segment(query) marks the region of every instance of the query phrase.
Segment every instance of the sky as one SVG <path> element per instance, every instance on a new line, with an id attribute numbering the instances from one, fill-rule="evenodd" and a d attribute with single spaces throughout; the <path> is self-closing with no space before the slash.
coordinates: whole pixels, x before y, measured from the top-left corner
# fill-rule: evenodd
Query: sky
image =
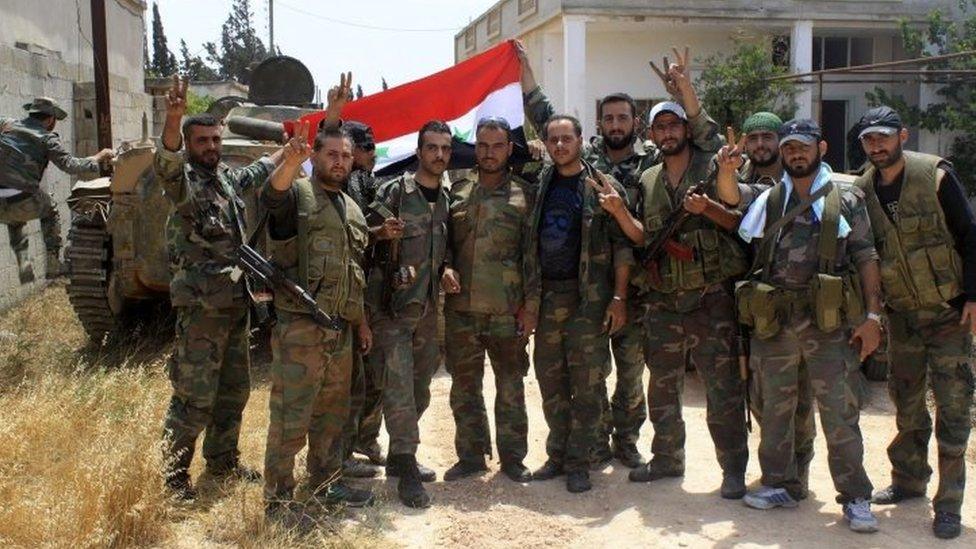
<path id="1" fill-rule="evenodd" d="M 385 77 L 391 87 L 428 75 L 454 65 L 453 36 L 465 25 L 498 1 L 490 0 L 274 0 L 275 43 L 285 54 L 298 58 L 310 69 L 318 87 L 324 91 L 337 82 L 340 71 L 353 71 L 353 84 L 360 84 L 367 95 L 381 90 L 381 77 Z M 179 58 L 180 39 L 185 39 L 190 51 L 204 56 L 203 43 L 210 41 L 219 42 L 221 27 L 229 12 L 233 0 L 157 0 L 169 48 Z M 254 23 L 264 44 L 268 46 L 268 0 L 250 0 Z M 145 21 L 151 29 L 151 1 Z"/>

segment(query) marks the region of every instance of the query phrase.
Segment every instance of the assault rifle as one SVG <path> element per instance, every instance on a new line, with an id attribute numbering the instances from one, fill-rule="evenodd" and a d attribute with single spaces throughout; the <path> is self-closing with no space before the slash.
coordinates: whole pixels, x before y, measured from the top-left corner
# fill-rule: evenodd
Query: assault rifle
<path id="1" fill-rule="evenodd" d="M 346 321 L 340 318 L 332 317 L 319 309 L 313 296 L 304 288 L 287 277 L 283 271 L 266 259 L 252 247 L 245 243 L 238 247 L 238 259 L 237 264 L 239 269 L 254 279 L 275 290 L 284 292 L 290 295 L 309 312 L 314 322 L 327 329 L 335 331 L 342 331 L 346 326 Z"/>

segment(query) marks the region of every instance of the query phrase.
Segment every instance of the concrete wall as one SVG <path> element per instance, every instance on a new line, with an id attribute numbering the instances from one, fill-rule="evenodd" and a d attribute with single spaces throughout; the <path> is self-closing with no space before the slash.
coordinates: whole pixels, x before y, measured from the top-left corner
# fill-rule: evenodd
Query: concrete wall
<path id="1" fill-rule="evenodd" d="M 25 114 L 21 106 L 36 96 L 51 96 L 70 114 L 68 118 L 59 122 L 56 129 L 68 149 L 78 156 L 86 156 L 96 152 L 91 37 L 89 2 L 68 0 L 4 0 L 0 5 L 0 116 L 22 118 Z M 141 0 L 106 0 L 114 146 L 122 141 L 139 137 L 142 113 L 148 109 L 148 98 L 143 92 L 143 15 L 146 4 Z M 21 286 L 18 281 L 16 262 L 5 235 L 0 234 L 0 310 L 7 309 L 40 285 Z M 61 212 L 63 236 L 67 235 L 71 215 L 65 203 L 73 180 L 52 166 L 45 173 L 41 187 L 53 194 Z M 37 220 L 27 224 L 36 276 L 43 277 L 44 250 Z"/>

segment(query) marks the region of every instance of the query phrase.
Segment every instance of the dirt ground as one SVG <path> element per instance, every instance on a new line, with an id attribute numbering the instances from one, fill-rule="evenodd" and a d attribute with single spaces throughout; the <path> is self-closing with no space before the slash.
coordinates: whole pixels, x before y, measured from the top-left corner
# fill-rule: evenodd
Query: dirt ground
<path id="1" fill-rule="evenodd" d="M 948 544 L 931 536 L 931 513 L 928 499 L 893 507 L 876 507 L 881 532 L 869 536 L 850 532 L 841 516 L 827 467 L 824 440 L 819 435 L 811 471 L 811 496 L 796 509 L 778 509 L 764 512 L 749 509 L 739 501 L 722 500 L 718 494 L 721 477 L 705 422 L 703 385 L 694 377 L 685 384 L 684 415 L 688 428 L 686 477 L 639 485 L 628 481 L 626 468 L 617 464 L 592 475 L 594 489 L 578 496 L 566 491 L 563 479 L 519 485 L 508 480 L 493 463 L 491 472 L 480 478 L 428 485 L 435 502 L 428 511 L 413 511 L 396 503 L 395 483 L 381 480 L 373 484 L 386 502 L 383 513 L 388 524 L 387 539 L 410 547 L 448 546 L 453 547 L 645 547 L 649 546 L 708 547 L 848 547 L 854 545 L 888 547 L 974 546 L 976 542 L 976 490 L 969 481 L 963 513 L 964 535 Z M 419 460 L 441 474 L 456 461 L 453 446 L 454 425 L 447 402 L 451 378 L 441 370 L 432 384 L 432 405 L 422 420 Z M 885 448 L 895 430 L 893 411 L 882 383 L 871 383 L 869 402 L 861 417 L 867 471 L 876 489 L 888 484 L 889 469 Z M 546 432 L 538 386 L 531 372 L 525 380 L 529 415 L 529 455 L 525 463 L 532 469 L 545 461 L 544 442 Z M 746 481 L 757 486 L 760 473 L 756 453 L 759 438 L 757 428 L 750 438 L 751 460 Z M 652 432 L 649 422 L 642 431 L 639 446 L 646 458 Z M 974 479 L 976 443 L 970 443 L 968 473 Z M 491 374 L 486 381 L 486 401 L 491 415 L 493 396 Z M 933 444 L 930 463 L 937 463 Z M 928 493 L 934 494 L 934 482 Z"/>

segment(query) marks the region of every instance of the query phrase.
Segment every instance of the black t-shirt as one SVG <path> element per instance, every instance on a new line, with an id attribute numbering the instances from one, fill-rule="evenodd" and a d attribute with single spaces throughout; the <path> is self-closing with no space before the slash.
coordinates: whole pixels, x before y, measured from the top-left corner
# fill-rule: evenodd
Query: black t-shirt
<path id="1" fill-rule="evenodd" d="M 539 252 L 541 273 L 543 280 L 570 280 L 578 277 L 582 232 L 582 173 L 567 177 L 555 174 L 544 196 L 539 224 Z"/>
<path id="2" fill-rule="evenodd" d="M 949 303 L 958 308 L 966 301 L 976 301 L 976 219 L 969 205 L 968 199 L 962 185 L 950 164 L 943 163 L 938 167 L 946 173 L 940 185 L 937 196 L 944 215 L 947 226 L 954 239 L 955 248 L 963 260 L 963 295 Z M 892 222 L 896 222 L 898 217 L 898 208 L 904 177 L 904 170 L 892 184 L 882 185 L 880 181 L 880 172 L 876 172 L 874 184 L 878 198 L 883 210 Z"/>
<path id="3" fill-rule="evenodd" d="M 425 198 L 429 203 L 436 203 L 440 190 L 440 186 L 434 188 L 430 188 L 423 185 L 417 184 L 418 187 Z"/>

